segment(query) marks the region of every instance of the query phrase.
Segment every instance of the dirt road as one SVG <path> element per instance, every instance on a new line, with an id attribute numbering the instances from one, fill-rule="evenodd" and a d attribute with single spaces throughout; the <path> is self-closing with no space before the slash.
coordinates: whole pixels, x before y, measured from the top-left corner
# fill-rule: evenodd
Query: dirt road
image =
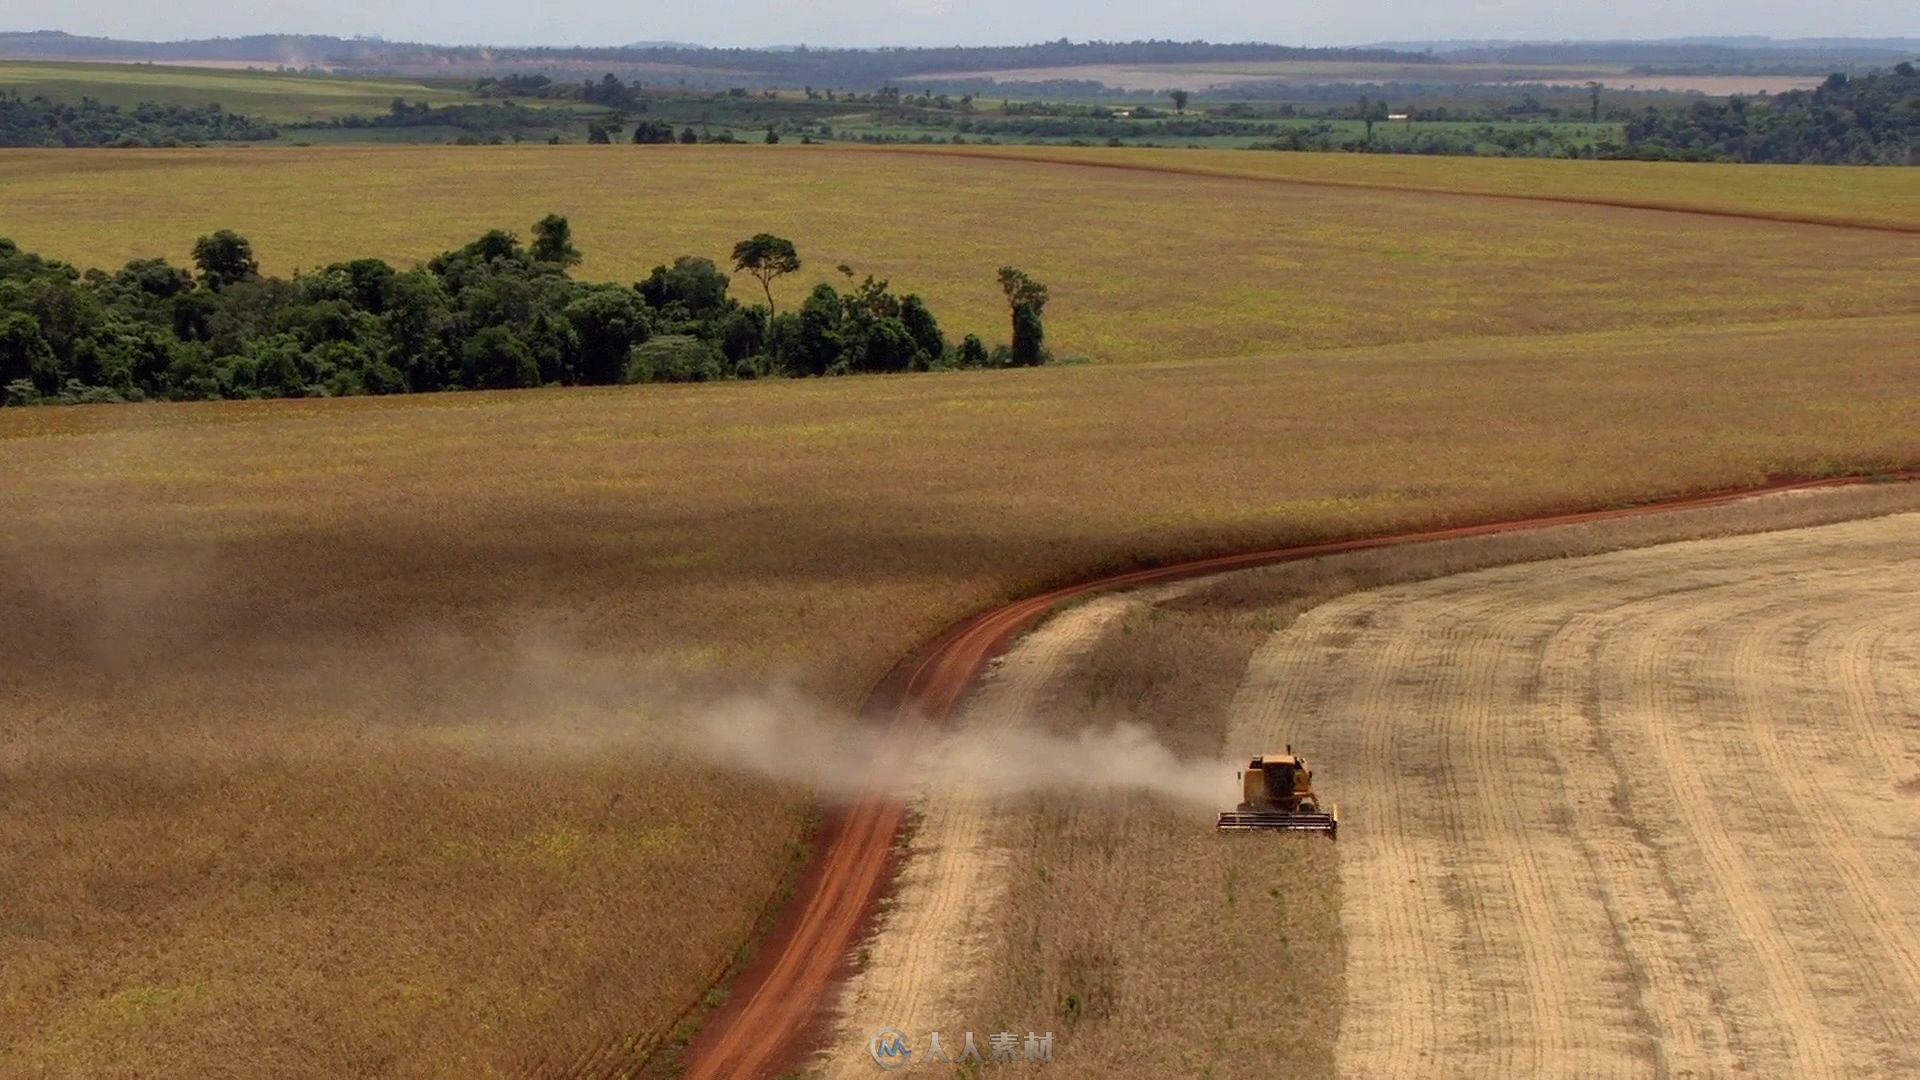
<path id="1" fill-rule="evenodd" d="M 1336 1058 L 1346 1075 L 1707 1076 L 1743 1072 L 1819 1076 L 1920 1074 L 1920 725 L 1920 514 L 1503 568 L 1350 595 L 1310 610 L 1258 653 L 1235 706 L 1234 745 L 1246 751 L 1290 741 L 1306 751 L 1344 808 L 1341 848 L 1349 997 Z"/>
<path id="2" fill-rule="evenodd" d="M 978 979 L 1000 897 L 1004 894 L 1010 852 L 994 843 L 996 799 L 978 792 L 946 790 L 927 793 L 913 802 L 919 817 L 886 909 L 854 975 L 842 991 L 835 1036 L 826 1044 L 822 1072 L 829 1077 L 868 1077 L 876 1072 L 865 1043 L 877 1029 L 961 1032 L 977 1025 L 977 1018 L 965 1015 L 968 997 Z M 957 727 L 977 734 L 1017 728 L 1042 710 L 1051 687 L 1137 599 L 1130 597 L 1102 597 L 1057 616 L 1023 639 L 1001 660 L 956 718 Z"/>
<path id="3" fill-rule="evenodd" d="M 899 799 L 879 791 L 830 812 L 812 864 L 755 960 L 688 1049 L 684 1075 L 693 1080 L 774 1077 L 804 1060 L 833 1034 L 826 1006 L 836 985 L 851 972 L 850 955 L 889 880 L 890 853 L 906 812 Z M 1637 516 L 1680 507 L 1711 507 L 1740 501 L 1753 493 L 1733 490 L 1637 506 L 1459 526 L 1417 534 L 1333 542 L 1224 556 L 1124 573 L 1043 593 L 987 612 L 958 625 L 909 659 L 874 693 L 873 711 L 890 717 L 901 761 L 917 752 L 931 727 L 947 718 L 987 664 L 1015 636 L 1063 602 L 1097 592 L 1120 590 L 1336 553 L 1377 549 L 1426 540 L 1475 536 Z M 1778 484 L 1771 489 L 1837 487 L 1858 481 L 1835 477 L 1800 485 Z"/>

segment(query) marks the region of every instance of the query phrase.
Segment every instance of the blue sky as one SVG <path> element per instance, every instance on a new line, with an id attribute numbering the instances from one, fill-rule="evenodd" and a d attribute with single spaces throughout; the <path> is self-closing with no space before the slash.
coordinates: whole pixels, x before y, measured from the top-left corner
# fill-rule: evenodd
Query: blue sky
<path id="1" fill-rule="evenodd" d="M 78 33 L 158 40 L 271 32 L 377 34 L 394 40 L 502 44 L 620 44 L 638 40 L 679 40 L 721 45 L 817 44 L 834 45 L 1021 43 L 1059 38 L 1115 40 L 1154 37 L 1259 40 L 1308 45 L 1433 38 L 1640 38 L 1704 34 L 1768 34 L 1776 36 L 1920 36 L 1920 3 L 1915 0 L 1751 0 L 1702 3 L 1697 0 L 1425 0 L 1214 0 L 1199 4 L 1113 0 L 675 0 L 637 3 L 632 0 L 469 0 L 453 5 L 405 0 L 250 0 L 174 0 L 146 5 L 119 0 L 5 0 L 0 5 L 0 30 L 55 29 Z"/>

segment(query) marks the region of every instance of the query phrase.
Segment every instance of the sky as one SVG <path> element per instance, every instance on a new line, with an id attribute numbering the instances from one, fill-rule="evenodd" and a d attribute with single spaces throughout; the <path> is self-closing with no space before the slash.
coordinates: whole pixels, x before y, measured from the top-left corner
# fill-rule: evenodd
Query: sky
<path id="1" fill-rule="evenodd" d="M 455 5 L 414 0 L 179 0 L 144 4 L 118 0 L 0 0 L 0 30 L 53 30 L 147 41 L 266 33 L 315 33 L 453 44 L 538 45 L 611 45 L 662 39 L 714 45 L 901 45 L 1016 44 L 1060 38 L 1114 40 L 1165 38 L 1317 45 L 1455 38 L 1576 39 L 1758 34 L 1776 36 L 1920 36 L 1920 2 L 1905 0 L 1434 0 L 1213 0 L 1198 4 L 1140 0 L 656 0 L 648 4 L 628 0 L 467 0 Z"/>

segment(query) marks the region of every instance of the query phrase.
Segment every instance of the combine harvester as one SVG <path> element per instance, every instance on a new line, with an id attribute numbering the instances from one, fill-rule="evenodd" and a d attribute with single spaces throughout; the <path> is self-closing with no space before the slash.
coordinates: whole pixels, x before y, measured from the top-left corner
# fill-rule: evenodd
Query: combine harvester
<path id="1" fill-rule="evenodd" d="M 1301 758 L 1293 753 L 1289 743 L 1284 753 L 1255 757 L 1239 776 L 1243 786 L 1242 802 L 1233 810 L 1220 813 L 1216 828 L 1226 831 L 1281 830 L 1325 833 L 1330 839 L 1337 837 L 1338 807 L 1323 811 L 1312 789 L 1312 773 Z"/>

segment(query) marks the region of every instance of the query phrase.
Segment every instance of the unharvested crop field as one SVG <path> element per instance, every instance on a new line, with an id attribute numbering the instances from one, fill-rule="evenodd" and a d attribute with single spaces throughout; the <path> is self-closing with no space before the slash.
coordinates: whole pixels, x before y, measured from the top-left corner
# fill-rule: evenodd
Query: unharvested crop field
<path id="1" fill-rule="evenodd" d="M 570 214 L 589 278 L 630 281 L 683 252 L 723 258 L 736 240 L 770 228 L 794 239 L 809 266 L 775 289 L 789 309 L 842 261 L 924 294 L 950 329 L 1004 341 L 1007 317 L 993 272 L 1013 262 L 1052 286 L 1048 341 L 1057 351 L 1109 361 L 1252 355 L 1305 347 L 1920 311 L 1920 236 L 1578 205 L 1275 182 L 1326 178 L 1472 190 L 1498 179 L 1534 191 L 1657 193 L 1678 184 L 1676 201 L 1742 209 L 1761 202 L 1791 216 L 1820 207 L 1920 220 L 1920 180 L 1897 170 L 1685 166 L 1613 171 L 1608 164 L 1409 159 L 1329 172 L 1315 162 L 1347 160 L 1330 154 L 1019 151 L 1047 161 L 807 147 L 538 147 L 518 148 L 264 149 L 71 155 L 57 151 L 0 153 L 0 183 L 9 195 L 0 230 L 27 248 L 83 265 L 112 267 L 156 253 L 184 263 L 194 237 L 228 226 L 250 238 L 268 270 L 281 273 L 371 254 L 409 265 L 497 227 L 523 228 L 550 210 Z M 1159 171 L 1232 167 L 1248 176 L 1218 177 Z"/>
<path id="2" fill-rule="evenodd" d="M 11 1022 L 0 1031 L 0 1073 L 202 1072 L 243 1060 L 275 1073 L 487 1074 L 665 1029 L 745 933 L 800 834 L 804 792 L 654 747 L 648 733 L 699 727 L 660 687 L 688 679 L 788 681 L 829 707 L 847 706 L 910 643 L 973 608 L 1044 581 L 1130 561 L 1755 482 L 1771 472 L 1885 467 L 1920 459 L 1911 424 L 1920 385 L 1908 348 L 1920 319 L 1893 319 L 1463 342 L 1218 361 L 809 382 L 307 402 L 24 410 L 0 414 L 0 643 L 11 673 L 1 690 L 0 965 Z"/>
<path id="3" fill-rule="evenodd" d="M 21 61 L 0 62 L 0 90 L 12 90 L 24 97 L 44 95 L 55 101 L 73 103 L 85 96 L 128 109 L 145 102 L 199 106 L 217 103 L 227 111 L 274 121 L 306 120 L 385 113 L 395 98 L 438 105 L 456 104 L 475 100 L 463 90 L 405 79 L 335 77 L 274 72 L 142 64 Z"/>
<path id="4" fill-rule="evenodd" d="M 1769 219 L 1863 225 L 1920 233 L 1920 179 L 1909 170 L 1767 165 L 1636 162 L 1573 162 L 1539 159 L 1440 158 L 1309 153 L 1204 151 L 1169 154 L 1150 149 L 978 147 L 916 148 L 908 152 L 1051 161 L 1179 174 L 1233 177 L 1404 191 L 1491 195 L 1530 200 L 1683 210 Z"/>

